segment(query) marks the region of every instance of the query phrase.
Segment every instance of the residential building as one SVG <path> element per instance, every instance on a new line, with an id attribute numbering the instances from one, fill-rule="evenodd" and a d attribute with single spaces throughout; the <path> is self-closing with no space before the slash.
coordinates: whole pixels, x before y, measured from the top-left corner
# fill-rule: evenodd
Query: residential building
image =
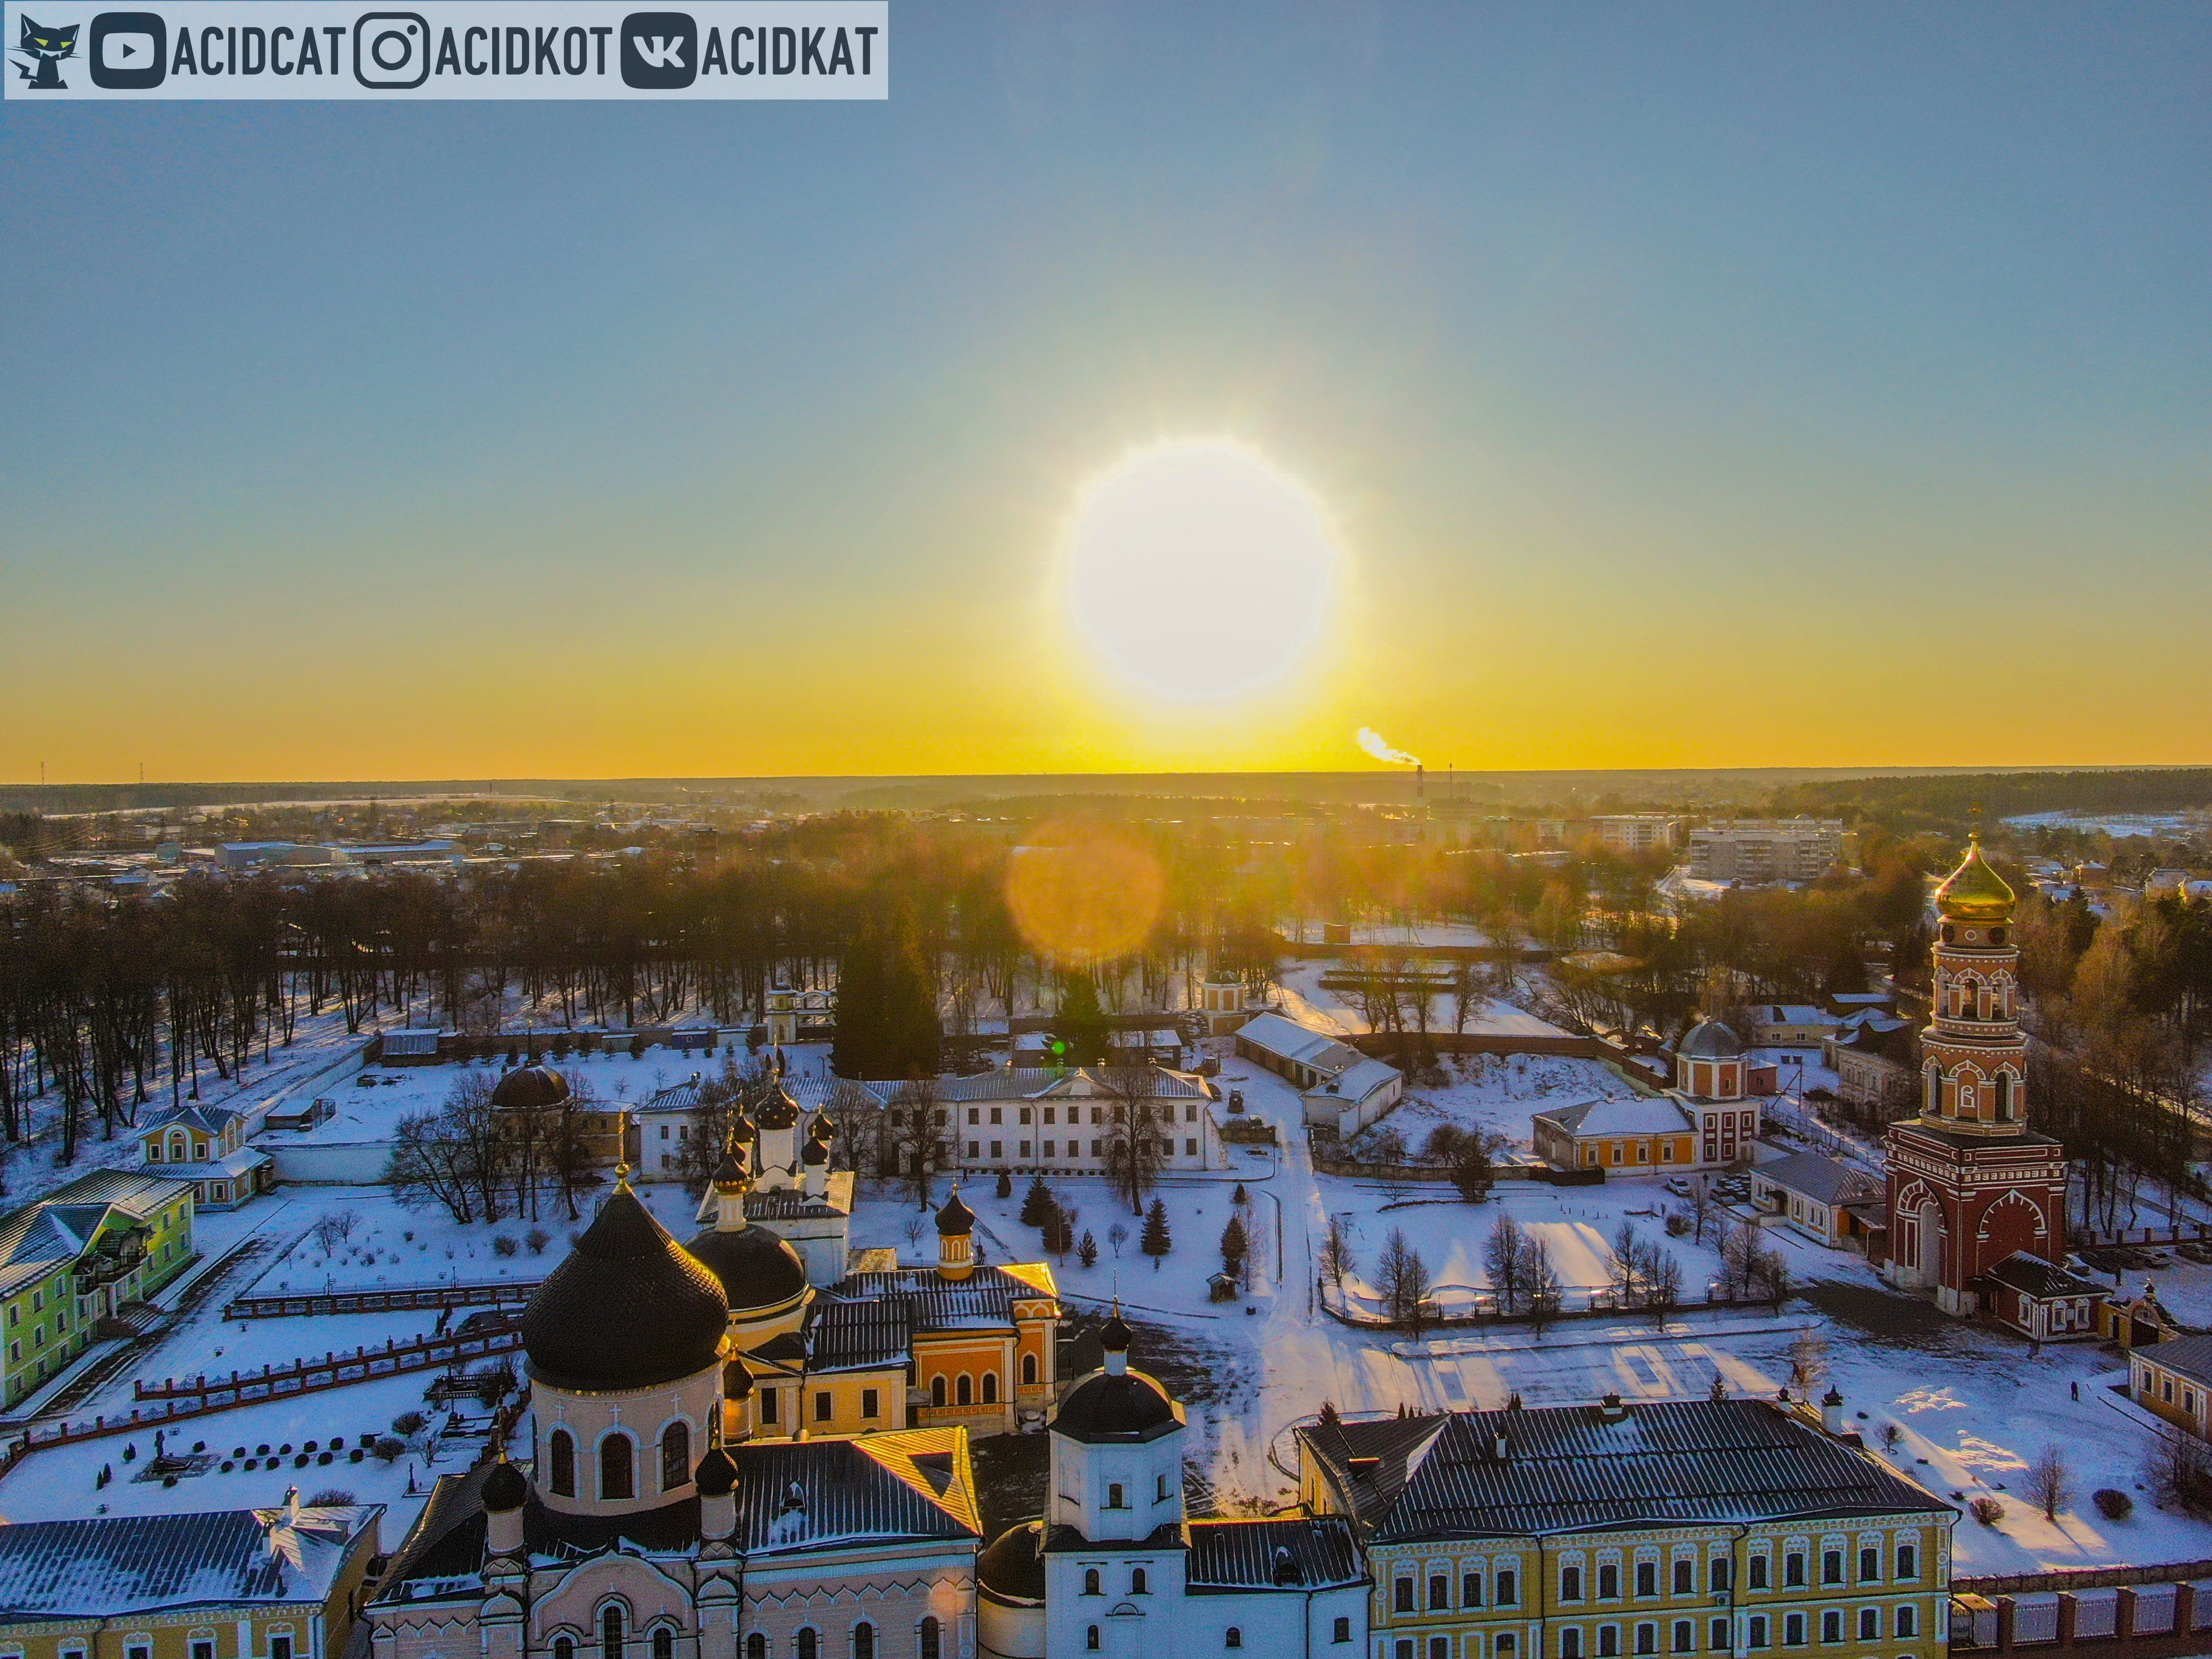
<path id="1" fill-rule="evenodd" d="M 1590 820 L 1606 849 L 1625 853 L 1636 853 L 1671 848 L 1675 844 L 1680 821 L 1672 815 L 1659 813 L 1594 815 Z"/>
<path id="2" fill-rule="evenodd" d="M 2159 1300 L 2154 1284 L 2146 1279 L 2140 1292 L 2130 1297 L 2116 1291 L 2109 1292 L 2095 1310 L 2096 1335 L 2125 1350 L 2148 1346 L 2185 1335 L 2185 1327 Z"/>
<path id="3" fill-rule="evenodd" d="M 1534 1146 L 1537 1155 L 1559 1170 L 1602 1168 L 1609 1174 L 1646 1174 L 1691 1167 L 1697 1163 L 1695 1127 L 1687 1112 L 1670 1096 L 1656 1094 L 1621 1099 L 1610 1097 L 1539 1111 L 1532 1116 Z"/>
<path id="4" fill-rule="evenodd" d="M 246 1115 L 226 1107 L 188 1103 L 143 1127 L 139 1135 L 145 1173 L 167 1179 L 191 1181 L 194 1185 L 196 1209 L 227 1211 L 247 1201 L 274 1186 L 274 1161 L 269 1153 L 245 1143 Z"/>
<path id="5" fill-rule="evenodd" d="M 302 1506 L 295 1487 L 279 1508 L 206 1513 L 101 1516 L 0 1525 L 0 1644 L 21 1659 L 337 1659 L 345 1652 L 365 1596 L 370 1564 L 379 1555 L 381 1504 Z"/>
<path id="6" fill-rule="evenodd" d="M 1347 1139 L 1374 1123 L 1396 1105 L 1403 1092 L 1403 1076 L 1394 1066 L 1364 1055 L 1357 1048 L 1333 1035 L 1312 1030 L 1278 1013 L 1261 1013 L 1236 1030 L 1237 1054 L 1294 1084 L 1301 1091 L 1304 1122 Z"/>
<path id="7" fill-rule="evenodd" d="M 1005 1532 L 977 1560 L 979 1659 L 1052 1659 L 1096 1653 L 1126 1659 L 1192 1659 L 1236 1651 L 1364 1659 L 1369 1578 L 1352 1524 L 1340 1516 L 1190 1521 L 1184 1511 L 1185 1411 L 1158 1380 L 1128 1365 L 1132 1334 L 1116 1312 L 1100 1330 L 1103 1366 L 1073 1383 L 1050 1424 L 1046 1515 Z"/>
<path id="8" fill-rule="evenodd" d="M 101 1322 L 123 1316 L 182 1273 L 193 1258 L 193 1182 L 139 1173 L 109 1170 L 89 1173 L 0 1222 L 0 1333 L 5 1333 L 4 1404 L 11 1407 L 40 1389 L 93 1341 Z"/>
<path id="9" fill-rule="evenodd" d="M 1240 976 L 1224 973 L 1212 973 L 1204 981 L 1200 988 L 1200 1009 L 1205 1019 L 1207 1036 L 1231 1036 L 1265 1006 Z"/>
<path id="10" fill-rule="evenodd" d="M 1106 1065 L 1066 1068 L 992 1070 L 972 1077 L 944 1079 L 933 1085 L 930 1101 L 917 1100 L 910 1085 L 881 1083 L 870 1085 L 886 1100 L 886 1127 L 901 1167 L 911 1170 L 921 1135 L 937 1145 L 935 1167 L 969 1174 L 1031 1171 L 1075 1176 L 1103 1174 L 1118 1166 L 1133 1109 L 1139 1115 L 1139 1132 L 1156 1142 L 1155 1168 L 1163 1173 L 1193 1173 L 1227 1167 L 1213 1109 L 1218 1096 L 1206 1078 L 1152 1065 Z"/>
<path id="11" fill-rule="evenodd" d="M 1937 889 L 1934 900 L 1941 919 L 1934 945 L 1932 1021 L 1923 1032 L 1920 1115 L 1893 1123 L 1887 1132 L 1887 1258 L 1882 1272 L 1898 1287 L 1929 1291 L 1943 1310 L 1964 1317 L 1986 1307 L 2025 1334 L 2039 1338 L 2069 1325 L 2085 1308 L 2091 1321 L 2099 1289 L 2064 1271 L 2067 1166 L 2063 1146 L 2028 1127 L 2027 1041 L 2018 1023 L 2019 950 L 2012 934 L 2013 890 L 1984 860 L 1977 836 L 1961 864 Z M 1992 1272 L 2017 1256 L 2043 1265 L 1992 1278 Z"/>
<path id="12" fill-rule="evenodd" d="M 1801 817 L 1781 820 L 1735 820 L 1692 828 L 1688 833 L 1689 874 L 1700 880 L 1743 883 L 1809 882 L 1826 877 L 1836 868 L 1842 851 L 1842 820 Z"/>
<path id="13" fill-rule="evenodd" d="M 1840 1018 L 1819 1006 L 1811 1005 L 1753 1005 L 1751 1043 L 1762 1048 L 1819 1047 L 1839 1028 Z"/>
<path id="14" fill-rule="evenodd" d="M 1368 1651 L 1380 1659 L 1606 1659 L 1633 1655 L 1750 1655 L 1814 1648 L 1851 1659 L 1936 1659 L 1946 1650 L 1951 1508 L 1869 1456 L 1844 1428 L 1841 1399 L 1832 1394 L 1818 1418 L 1767 1401 L 1678 1401 L 1466 1413 L 1299 1429 L 1300 1494 L 1308 1515 L 1346 1517 L 1357 1528 L 1372 1580 Z"/>
<path id="15" fill-rule="evenodd" d="M 1753 1201 L 1761 1209 L 1781 1218 L 1794 1230 L 1826 1245 L 1838 1247 L 1887 1227 L 1881 1182 L 1840 1160 L 1812 1152 L 1799 1152 L 1752 1166 L 1750 1172 Z"/>
<path id="16" fill-rule="evenodd" d="M 1921 1092 L 1919 1040 L 1908 1022 L 1883 1014 L 1871 1012 L 1846 1018 L 1822 1044 L 1824 1063 L 1838 1075 L 1838 1097 L 1854 1105 L 1883 1111 L 1911 1105 Z"/>
<path id="17" fill-rule="evenodd" d="M 2129 1355 L 2130 1393 L 2137 1404 L 2200 1438 L 2212 1439 L 2212 1334 L 2184 1335 L 2132 1349 Z"/>

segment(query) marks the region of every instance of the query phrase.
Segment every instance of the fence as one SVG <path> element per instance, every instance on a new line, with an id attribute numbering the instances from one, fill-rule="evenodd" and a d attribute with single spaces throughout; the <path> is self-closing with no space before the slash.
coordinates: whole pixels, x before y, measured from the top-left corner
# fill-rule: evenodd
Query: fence
<path id="1" fill-rule="evenodd" d="M 373 1312 L 446 1310 L 526 1301 L 544 1281 L 532 1280 L 464 1282 L 390 1286 L 373 1291 L 283 1293 L 267 1296 L 242 1296 L 225 1305 L 225 1318 L 239 1320 Z"/>
<path id="2" fill-rule="evenodd" d="M 2183 1242 L 2212 1243 L 2212 1222 L 2185 1221 L 2159 1227 L 2120 1228 L 2103 1231 L 2069 1225 L 2067 1240 L 2073 1248 L 2179 1243 Z"/>
<path id="3" fill-rule="evenodd" d="M 359 1348 L 346 1355 L 328 1352 L 320 1359 L 301 1358 L 284 1367 L 264 1366 L 258 1373 L 234 1371 L 227 1377 L 166 1378 L 155 1382 L 134 1382 L 133 1396 L 136 1401 L 178 1402 L 171 1408 L 198 1412 L 426 1369 L 469 1358 L 510 1351 L 520 1346 L 519 1331 L 511 1322 L 489 1328 L 401 1343 L 390 1341 L 381 1349 Z"/>
<path id="4" fill-rule="evenodd" d="M 1952 1650 L 2006 1653 L 2027 1645 L 2110 1655 L 2178 1655 L 2203 1651 L 2212 1598 L 2203 1594 L 2212 1577 L 2212 1562 L 2199 1562 L 1954 1579 L 1949 1641 Z"/>

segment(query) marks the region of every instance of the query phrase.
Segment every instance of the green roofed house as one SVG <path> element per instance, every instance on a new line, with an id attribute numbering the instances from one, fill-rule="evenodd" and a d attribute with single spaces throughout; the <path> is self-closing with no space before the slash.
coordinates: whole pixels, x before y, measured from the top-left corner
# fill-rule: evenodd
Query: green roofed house
<path id="1" fill-rule="evenodd" d="M 193 1182 L 138 1173 L 101 1170 L 87 1175 L 9 1216 L 0 1227 L 0 1339 L 4 1339 L 0 1398 L 10 1408 L 41 1387 L 94 1340 L 102 1322 L 118 1318 L 176 1277 L 193 1258 Z"/>

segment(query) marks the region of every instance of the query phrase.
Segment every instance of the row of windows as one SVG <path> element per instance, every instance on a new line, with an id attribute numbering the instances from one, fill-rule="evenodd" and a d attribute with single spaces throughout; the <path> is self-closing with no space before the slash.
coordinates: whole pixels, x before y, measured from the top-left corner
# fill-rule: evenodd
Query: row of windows
<path id="1" fill-rule="evenodd" d="M 1351 1620 L 1347 1617 L 1339 1617 L 1334 1620 L 1332 1642 L 1337 1644 L 1348 1644 L 1352 1641 Z M 1242 1627 L 1232 1626 L 1224 1630 L 1224 1648 L 1230 1650 L 1243 1650 L 1245 1646 Z M 1085 1648 L 1086 1651 L 1101 1651 L 1103 1646 L 1101 1627 L 1092 1625 L 1086 1627 Z M 1400 1644 L 1406 1659 L 1411 1659 L 1410 1644 Z M 1511 1656 L 1510 1645 L 1501 1650 L 1504 1656 Z M 1510 1644 L 1510 1637 L 1501 1639 Z"/>
<path id="2" fill-rule="evenodd" d="M 824 1632 L 810 1626 L 793 1632 L 789 1647 L 773 1656 L 770 1638 L 758 1631 L 747 1636 L 744 1650 L 746 1659 L 778 1659 L 786 1653 L 793 1659 L 833 1659 L 825 1648 Z M 626 1650 L 624 1613 L 620 1607 L 609 1606 L 600 1614 L 599 1659 L 637 1659 Z M 878 1659 L 879 1632 L 874 1623 L 864 1620 L 853 1626 L 846 1635 L 850 1659 Z M 944 1659 L 944 1634 L 942 1624 L 933 1614 L 919 1620 L 916 1634 L 920 1659 Z M 647 1633 L 651 1659 L 675 1659 L 675 1631 L 664 1624 Z M 553 1659 L 578 1659 L 579 1649 L 576 1638 L 561 1634 L 552 1643 Z M 289 1650 L 284 1656 L 272 1655 L 272 1659 L 289 1659 Z"/>
<path id="3" fill-rule="evenodd" d="M 294 1638 L 291 1634 L 280 1632 L 268 1636 L 266 1659 L 294 1659 Z M 189 1659 L 216 1659 L 216 1645 L 213 1639 L 202 1638 L 188 1641 Z M 153 1650 L 149 1641 L 131 1642 L 124 1649 L 125 1659 L 152 1659 Z M 82 1648 L 63 1647 L 58 1659 L 88 1659 Z M 20 1651 L 11 1650 L 0 1659 L 23 1659 Z"/>
<path id="4" fill-rule="evenodd" d="M 1667 1653 L 1685 1654 L 1698 1652 L 1696 1620 L 1683 1619 L 1674 1620 L 1667 1632 Z M 1635 1656 L 1659 1655 L 1662 1627 L 1656 1622 L 1644 1622 L 1631 1627 L 1628 1632 Z M 1607 1624 L 1597 1628 L 1595 1659 L 1614 1659 L 1622 1653 L 1623 1626 Z M 1763 1650 L 1772 1645 L 1773 1623 L 1767 1614 L 1754 1614 L 1747 1620 L 1746 1640 L 1748 1649 Z M 1802 1612 L 1784 1614 L 1780 1621 L 1782 1646 L 1805 1645 L 1809 1617 Z M 1857 1642 L 1870 1642 L 1883 1639 L 1880 1608 L 1860 1608 L 1854 1621 Z M 1846 1613 L 1832 1608 L 1820 1613 L 1820 1643 L 1838 1644 L 1846 1639 Z M 1909 1605 L 1895 1608 L 1892 1634 L 1900 1640 L 1917 1638 L 1917 1608 Z M 1731 1649 L 1730 1620 L 1722 1616 L 1711 1619 L 1707 1633 L 1709 1650 L 1723 1654 Z M 1583 1632 L 1571 1627 L 1560 1632 L 1560 1659 L 1585 1659 Z"/>
<path id="5" fill-rule="evenodd" d="M 1808 1557 L 1804 1551 L 1789 1551 L 1782 1556 L 1781 1585 L 1796 1589 L 1808 1584 Z M 1820 1553 L 1820 1583 L 1826 1586 L 1846 1583 L 1846 1551 L 1832 1548 Z M 1866 1546 L 1856 1551 L 1856 1583 L 1866 1583 L 1881 1581 L 1882 1552 L 1877 1546 Z M 1621 1595 L 1621 1569 L 1617 1564 L 1605 1563 L 1596 1567 L 1595 1589 L 1597 1600 L 1618 1599 Z M 1750 1555 L 1747 1566 L 1747 1588 L 1755 1590 L 1772 1589 L 1771 1556 L 1764 1553 Z M 1896 1546 L 1893 1577 L 1899 1581 L 1916 1581 L 1918 1577 L 1917 1545 L 1905 1541 Z M 1659 1595 L 1659 1562 L 1641 1562 L 1635 1565 L 1634 1595 L 1645 1597 Z M 1584 1599 L 1584 1569 L 1567 1564 L 1560 1568 L 1560 1601 L 1573 1601 Z M 1694 1562 L 1681 1559 L 1672 1564 L 1670 1594 L 1681 1595 L 1695 1593 Z M 1721 1557 L 1710 1562 L 1707 1589 L 1717 1593 L 1731 1589 L 1732 1562 Z"/>
<path id="6" fill-rule="evenodd" d="M 1513 1632 L 1499 1632 L 1493 1639 L 1493 1659 L 1517 1659 L 1517 1638 Z M 1451 1637 L 1433 1637 L 1426 1639 L 1429 1659 L 1451 1659 Z M 1400 1639 L 1395 1645 L 1395 1659 L 1417 1659 L 1417 1644 L 1414 1639 Z M 1479 1659 L 1480 1638 L 1475 1635 L 1468 1638 L 1466 1659 Z"/>
<path id="7" fill-rule="evenodd" d="M 1157 1108 L 1139 1108 L 1138 1122 L 1153 1121 L 1157 1112 L 1159 1122 L 1174 1122 L 1174 1106 L 1164 1103 Z M 1094 1105 L 1091 1109 L 1091 1124 L 1102 1127 L 1108 1120 L 1106 1109 Z M 1193 1125 L 1198 1121 L 1198 1106 L 1193 1102 L 1184 1106 L 1183 1121 Z M 1042 1123 L 1048 1127 L 1056 1124 L 1057 1107 L 1042 1107 Z M 1002 1107 L 988 1108 L 988 1122 L 995 1127 L 1005 1122 Z M 981 1108 L 968 1107 L 966 1121 L 971 1127 L 981 1124 Z M 1068 1107 L 1066 1121 L 1071 1127 L 1081 1123 L 1081 1107 Z M 1031 1122 L 1031 1108 L 1024 1106 L 1018 1109 L 1018 1124 L 1028 1127 Z M 1121 1122 L 1122 1108 L 1116 1106 L 1112 1109 L 1112 1121 Z"/>
<path id="8" fill-rule="evenodd" d="M 1029 1139 L 1018 1142 L 1018 1158 L 1027 1161 L 1036 1155 L 1048 1159 L 1061 1156 L 1055 1140 L 1048 1139 L 1042 1141 L 1041 1154 L 1033 1154 Z M 968 1140 L 966 1157 L 971 1163 L 983 1161 L 986 1156 L 981 1140 Z M 988 1142 L 988 1160 L 1003 1161 L 1006 1156 L 1004 1141 L 994 1139 Z M 1091 1141 L 1089 1157 L 1102 1159 L 1107 1156 L 1105 1140 L 1095 1138 Z M 1158 1140 L 1158 1154 L 1164 1158 L 1176 1155 L 1172 1139 L 1163 1138 Z M 1066 1143 L 1066 1156 L 1073 1158 L 1085 1157 L 1080 1142 L 1072 1139 Z M 1199 1157 L 1199 1141 L 1194 1137 L 1184 1140 L 1185 1157 Z"/>
<path id="9" fill-rule="evenodd" d="M 598 1446 L 598 1498 L 605 1501 L 637 1498 L 635 1443 L 629 1434 L 617 1429 L 603 1436 Z M 691 1437 L 689 1425 L 681 1421 L 669 1424 L 660 1437 L 660 1492 L 672 1492 L 688 1484 L 692 1477 Z M 549 1486 L 555 1496 L 577 1497 L 576 1441 L 566 1428 L 556 1427 L 548 1441 Z"/>
<path id="10" fill-rule="evenodd" d="M 1459 1576 L 1460 1607 L 1466 1609 L 1481 1608 L 1485 1604 L 1485 1575 L 1480 1570 L 1462 1571 Z M 1453 1577 L 1448 1574 L 1434 1573 L 1427 1577 L 1426 1611 L 1447 1610 L 1452 1607 Z M 1492 1589 L 1495 1606 L 1507 1607 L 1518 1606 L 1517 1571 L 1510 1567 L 1497 1570 Z M 1400 1576 L 1394 1583 L 1393 1611 L 1407 1614 L 1422 1609 L 1416 1607 L 1417 1582 L 1412 1576 Z"/>

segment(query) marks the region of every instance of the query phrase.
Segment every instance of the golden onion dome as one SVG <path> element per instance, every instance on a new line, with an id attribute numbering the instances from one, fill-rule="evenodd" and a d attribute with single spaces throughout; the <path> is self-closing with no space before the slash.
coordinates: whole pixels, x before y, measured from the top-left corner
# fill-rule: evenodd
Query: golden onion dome
<path id="1" fill-rule="evenodd" d="M 2015 893 L 1984 858 L 1977 833 L 1972 836 L 1965 860 L 1937 889 L 1935 900 L 1940 913 L 1946 920 L 2000 922 L 2008 919 L 2015 902 Z"/>

